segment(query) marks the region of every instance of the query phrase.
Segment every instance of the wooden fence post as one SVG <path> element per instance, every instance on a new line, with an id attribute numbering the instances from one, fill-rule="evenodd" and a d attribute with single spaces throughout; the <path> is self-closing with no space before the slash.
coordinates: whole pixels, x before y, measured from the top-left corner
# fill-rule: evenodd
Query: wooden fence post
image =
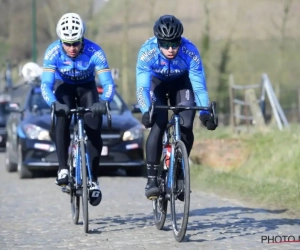
<path id="1" fill-rule="evenodd" d="M 235 125 L 235 120 L 234 113 L 235 115 L 234 102 L 234 87 L 233 89 L 234 81 L 233 76 L 231 73 L 229 76 L 229 93 L 230 109 L 230 125 L 234 131 Z"/>
<path id="2" fill-rule="evenodd" d="M 255 120 L 255 126 L 257 126 L 260 131 L 264 131 L 266 130 L 266 126 L 262 112 L 260 107 L 257 102 L 257 97 L 256 97 L 254 89 L 249 89 L 245 90 L 245 99 L 248 106 L 251 111 L 253 119 L 254 122 Z"/>

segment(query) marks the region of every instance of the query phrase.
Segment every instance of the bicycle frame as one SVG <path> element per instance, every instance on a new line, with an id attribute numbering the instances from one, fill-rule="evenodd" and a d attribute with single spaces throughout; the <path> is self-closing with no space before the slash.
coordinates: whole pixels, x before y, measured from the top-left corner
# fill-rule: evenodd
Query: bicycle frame
<path id="1" fill-rule="evenodd" d="M 80 166 L 76 168 L 75 177 L 76 188 L 82 184 L 81 172 L 81 164 L 80 153 L 79 149 L 80 149 L 79 145 L 81 141 L 84 141 L 84 145 L 86 142 L 84 130 L 84 124 L 83 117 L 84 113 L 89 112 L 90 112 L 90 109 L 85 108 L 81 107 L 78 107 L 78 109 L 72 109 L 70 110 L 70 114 L 74 114 L 75 116 L 74 120 L 74 124 L 78 126 L 78 138 L 73 138 L 75 143 L 77 144 L 76 150 L 76 166 Z M 54 134 L 54 130 L 56 123 L 56 118 L 54 110 L 54 104 L 52 104 L 51 107 L 51 120 L 50 133 Z M 110 130 L 112 126 L 112 119 L 108 102 L 106 102 L 106 111 L 108 127 Z M 89 156 L 87 150 L 86 153 L 86 159 L 89 181 L 91 181 L 91 170 Z M 68 194 L 68 191 L 64 188 L 63 192 L 67 192 Z"/>
<path id="2" fill-rule="evenodd" d="M 170 136 L 171 136 L 171 142 L 170 144 L 172 145 L 171 152 L 169 171 L 166 184 L 167 190 L 173 190 L 174 185 L 173 182 L 173 178 L 169 177 L 172 176 L 173 176 L 174 168 L 174 151 L 175 149 L 174 144 L 176 141 L 181 139 L 180 124 L 180 118 L 179 114 L 175 111 L 174 115 L 168 123 L 166 130 L 167 137 Z M 171 128 L 174 128 L 173 133 L 171 132 L 170 131 Z M 168 142 L 169 138 L 168 138 L 166 142 Z"/>
<path id="3" fill-rule="evenodd" d="M 62 191 L 69 194 L 70 196 L 72 212 L 72 219 L 74 224 L 78 224 L 80 205 L 79 195 L 82 197 L 83 218 L 84 232 L 87 233 L 88 231 L 88 223 L 89 225 L 88 216 L 88 191 L 92 183 L 91 163 L 89 157 L 86 145 L 87 139 L 84 129 L 84 121 L 83 117 L 86 112 L 90 112 L 90 110 L 83 107 L 77 107 L 77 109 L 71 109 L 69 114 L 74 115 L 74 128 L 73 137 L 71 140 L 69 147 L 68 159 L 68 163 L 70 171 L 70 175 L 74 174 L 73 173 L 73 169 L 75 168 L 75 176 L 69 177 L 69 186 L 62 186 Z M 54 133 L 54 130 L 56 121 L 54 111 L 54 105 L 52 105 L 51 116 L 51 133 Z M 111 115 L 108 102 L 106 102 L 106 111 L 108 126 L 111 130 Z M 76 157 L 76 160 L 74 158 L 72 159 L 69 157 Z M 74 164 L 74 159 L 75 161 L 75 166 L 70 164 Z M 74 153 L 74 146 L 76 150 Z"/>
<path id="4" fill-rule="evenodd" d="M 81 158 L 80 149 L 80 142 L 83 141 L 85 145 L 86 144 L 86 140 L 84 130 L 83 113 L 76 113 L 76 115 L 75 122 L 77 119 L 78 130 L 76 134 L 75 132 L 75 136 L 78 136 L 78 138 L 73 138 L 74 142 L 72 143 L 76 144 L 76 165 L 75 180 L 76 188 L 77 188 L 82 185 L 82 174 L 81 165 L 81 161 L 80 156 Z M 91 169 L 88 152 L 86 151 L 85 150 L 86 153 L 85 158 L 86 156 L 86 161 L 89 184 L 91 184 L 92 177 L 91 174 Z"/>
<path id="5" fill-rule="evenodd" d="M 215 110 L 216 103 L 212 101 L 210 107 L 184 106 L 179 106 L 175 107 L 171 106 L 161 106 L 152 104 L 150 111 L 149 109 L 150 117 L 150 124 L 152 119 L 153 111 L 155 108 L 159 109 L 172 110 L 174 114 L 168 122 L 167 126 L 164 132 L 163 149 L 168 143 L 171 147 L 169 167 L 164 168 L 159 180 L 160 194 L 157 199 L 153 199 L 153 205 L 154 221 L 157 229 L 161 230 L 163 227 L 166 219 L 167 213 L 168 202 L 170 202 L 172 225 L 174 237 L 179 242 L 181 242 L 185 236 L 188 222 L 190 205 L 190 171 L 188 155 L 185 144 L 181 139 L 180 122 L 181 117 L 179 113 L 185 110 L 205 110 L 210 112 L 217 125 L 217 118 Z M 183 204 L 183 210 L 178 213 L 175 211 L 180 207 L 181 203 L 177 208 L 177 200 Z M 165 167 L 166 159 L 162 160 Z M 177 168 L 181 169 L 183 170 L 179 172 Z M 178 218 L 182 215 L 182 219 Z"/>
<path id="6" fill-rule="evenodd" d="M 73 146 L 74 142 L 76 145 L 76 166 L 81 166 L 76 168 L 75 177 L 76 190 L 81 184 L 82 186 L 81 161 L 80 146 L 79 146 L 81 141 L 83 141 L 86 146 L 86 142 L 84 130 L 84 124 L 83 117 L 84 113 L 89 112 L 90 112 L 90 109 L 85 108 L 81 107 L 76 108 L 78 109 L 71 109 L 70 112 L 71 116 L 73 114 L 75 115 L 74 120 L 74 124 L 78 126 L 78 131 L 77 133 L 78 137 L 71 139 L 75 141 L 69 146 Z M 55 126 L 56 124 L 56 120 L 54 104 L 52 104 L 51 107 L 51 118 L 50 133 L 54 133 Z M 90 164 L 89 155 L 87 151 L 85 151 L 86 162 L 87 166 L 87 174 L 89 181 L 90 182 L 92 178 L 91 175 L 91 169 Z M 106 102 L 106 111 L 108 127 L 110 130 L 112 126 L 112 119 L 108 102 Z M 63 187 L 62 190 L 64 192 L 69 193 L 69 189 L 68 191 L 66 187 Z"/>
<path id="7" fill-rule="evenodd" d="M 173 176 L 174 168 L 174 158 L 175 142 L 179 140 L 181 140 L 180 123 L 180 117 L 179 113 L 182 111 L 187 110 L 203 110 L 210 111 L 214 118 L 215 123 L 217 123 L 216 107 L 216 103 L 212 102 L 209 107 L 201 107 L 193 106 L 195 107 L 177 106 L 176 106 L 154 105 L 153 101 L 150 110 L 150 123 L 152 118 L 153 114 L 155 108 L 159 109 L 163 109 L 172 110 L 174 114 L 173 117 L 169 120 L 165 133 L 167 133 L 167 136 L 171 134 L 171 140 L 172 147 L 171 151 L 170 164 L 168 172 L 167 183 L 167 190 L 173 190 L 174 186 L 172 178 L 169 176 Z M 170 133 L 170 130 L 173 126 L 174 130 L 173 133 Z M 167 138 L 167 143 L 169 139 L 170 138 Z"/>

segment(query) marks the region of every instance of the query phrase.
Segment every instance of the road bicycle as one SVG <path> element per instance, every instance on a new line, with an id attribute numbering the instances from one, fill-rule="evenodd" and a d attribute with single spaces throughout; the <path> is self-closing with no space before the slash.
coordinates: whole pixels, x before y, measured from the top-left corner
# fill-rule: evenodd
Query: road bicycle
<path id="1" fill-rule="evenodd" d="M 89 227 L 89 223 L 88 206 L 89 198 L 88 191 L 91 186 L 92 182 L 91 168 L 90 164 L 89 155 L 87 149 L 87 137 L 85 133 L 84 126 L 84 122 L 83 118 L 85 113 L 91 110 L 82 107 L 78 107 L 75 109 L 71 109 L 69 114 L 74 115 L 74 127 L 70 143 L 68 157 L 68 163 L 70 176 L 69 177 L 69 185 L 65 186 L 62 186 L 62 192 L 66 193 L 70 195 L 70 199 L 72 216 L 72 220 L 74 224 L 78 224 L 80 209 L 80 196 L 82 201 L 82 211 L 84 231 L 86 233 L 88 233 Z M 111 115 L 108 103 L 106 103 L 107 116 L 108 128 L 111 129 Z M 51 117 L 51 130 L 53 134 L 55 124 L 55 120 L 54 109 L 52 106 Z M 92 193 L 93 197 L 98 197 L 101 193 L 95 191 Z"/>
<path id="2" fill-rule="evenodd" d="M 190 203 L 190 195 L 191 191 L 190 186 L 190 172 L 189 159 L 185 145 L 181 139 L 180 122 L 181 119 L 180 112 L 186 110 L 204 110 L 209 111 L 213 116 L 215 122 L 217 125 L 216 103 L 212 101 L 209 107 L 203 107 L 195 106 L 191 107 L 185 106 L 161 106 L 152 104 L 150 112 L 150 120 L 155 109 L 164 109 L 173 111 L 173 115 L 169 121 L 163 137 L 163 153 L 166 148 L 169 149 L 169 156 L 163 154 L 162 163 L 163 166 L 158 177 L 158 183 L 160 190 L 160 194 L 158 198 L 152 200 L 154 220 L 157 230 L 161 230 L 164 226 L 167 214 L 168 201 L 170 204 L 171 215 L 173 234 L 176 240 L 180 243 L 184 238 L 186 233 L 189 215 Z"/>

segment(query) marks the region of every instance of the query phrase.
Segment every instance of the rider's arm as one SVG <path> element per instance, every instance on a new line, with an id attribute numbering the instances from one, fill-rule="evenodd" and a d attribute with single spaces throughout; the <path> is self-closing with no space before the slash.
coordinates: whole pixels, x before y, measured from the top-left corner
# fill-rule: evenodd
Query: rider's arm
<path id="1" fill-rule="evenodd" d="M 104 100 L 110 102 L 113 98 L 115 91 L 115 84 L 111 74 L 111 70 L 110 69 L 105 55 L 102 49 L 100 49 L 93 55 L 92 59 L 95 64 L 95 67 L 96 73 L 103 88 L 103 93 L 101 97 Z"/>
<path id="2" fill-rule="evenodd" d="M 152 71 L 150 66 L 149 63 L 145 62 L 145 58 L 143 56 L 143 52 L 144 54 L 143 47 L 139 52 L 137 61 L 136 70 L 136 93 L 138 104 L 142 113 L 144 113 L 148 111 L 151 105 L 150 91 L 151 83 L 151 79 Z"/>
<path id="3" fill-rule="evenodd" d="M 189 64 L 189 77 L 191 81 L 193 90 L 194 91 L 196 104 L 198 106 L 209 106 L 209 97 L 208 92 L 206 86 L 206 82 L 205 71 L 202 62 L 201 57 L 199 52 L 195 46 L 193 46 L 193 50 L 194 54 L 191 56 L 187 56 Z M 207 111 L 200 111 L 200 114 L 204 112 L 207 113 Z"/>
<path id="4" fill-rule="evenodd" d="M 42 95 L 44 99 L 49 106 L 51 106 L 51 104 L 57 100 L 53 92 L 53 89 L 55 81 L 56 61 L 56 56 L 55 52 L 57 48 L 55 47 L 49 47 L 46 51 L 45 53 L 43 65 L 43 71 L 41 79 L 41 87 Z"/>

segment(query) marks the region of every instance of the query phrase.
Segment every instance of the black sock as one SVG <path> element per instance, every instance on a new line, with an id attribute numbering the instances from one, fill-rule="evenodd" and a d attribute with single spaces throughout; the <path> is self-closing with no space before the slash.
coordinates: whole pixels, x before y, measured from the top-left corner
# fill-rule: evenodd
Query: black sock
<path id="1" fill-rule="evenodd" d="M 147 164 L 147 172 L 148 178 L 153 178 L 157 177 L 158 173 L 158 171 L 159 165 L 149 164 Z"/>
<path id="2" fill-rule="evenodd" d="M 58 172 L 59 172 L 64 169 L 67 170 L 69 170 L 69 167 L 67 166 L 63 166 L 65 167 L 59 167 Z"/>
<path id="3" fill-rule="evenodd" d="M 92 168 L 91 171 L 92 178 L 92 182 L 97 182 L 98 176 L 98 170 L 97 172 L 98 168 L 97 170 L 93 170 L 96 168 Z"/>

